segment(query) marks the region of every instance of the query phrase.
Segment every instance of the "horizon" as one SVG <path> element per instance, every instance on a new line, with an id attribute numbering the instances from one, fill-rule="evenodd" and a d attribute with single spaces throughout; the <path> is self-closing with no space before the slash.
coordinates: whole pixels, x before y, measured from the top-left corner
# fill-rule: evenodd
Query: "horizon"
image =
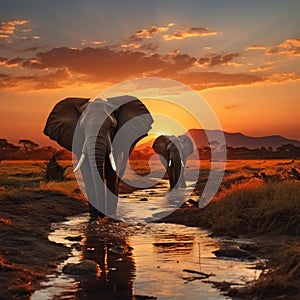
<path id="1" fill-rule="evenodd" d="M 224 133 L 231 134 L 240 134 L 247 137 L 252 138 L 260 138 L 277 137 L 281 138 L 286 139 L 300 143 L 300 140 L 295 139 L 291 139 L 285 136 L 279 135 L 277 135 L 255 136 L 245 134 L 242 132 L 233 132 L 223 131 Z M 160 134 L 155 134 L 151 133 L 146 137 L 142 139 L 137 143 L 135 149 L 136 147 L 140 147 L 143 145 L 148 143 L 158 137 Z M 49 143 L 42 144 L 38 143 L 39 147 L 40 148 L 50 146 L 54 148 L 58 148 L 61 149 L 63 148 L 54 141 L 48 138 Z M 11 140 L 5 137 L 0 137 L 0 139 L 5 139 L 10 143 L 17 145 L 19 140 L 24 139 L 30 140 L 34 142 L 38 142 L 39 141 L 29 139 L 25 137 L 19 138 L 15 140 Z M 192 130 L 217 131 L 221 130 L 219 129 L 212 129 L 194 128 L 190 128 L 185 132 L 179 134 L 185 134 Z M 160 133 L 163 134 L 169 135 L 165 133 L 164 133 Z"/>
<path id="2" fill-rule="evenodd" d="M 136 78 L 158 77 L 171 79 L 184 84 L 195 91 L 211 106 L 218 118 L 224 132 L 241 132 L 245 135 L 257 137 L 277 135 L 300 142 L 300 120 L 298 115 L 300 108 L 300 69 L 296 67 L 300 62 L 300 38 L 299 33 L 300 21 L 297 13 L 300 9 L 300 2 L 272 0 L 255 1 L 242 3 L 232 0 L 221 3 L 210 1 L 177 1 L 151 2 L 130 0 L 126 2 L 102 3 L 92 0 L 54 3 L 50 2 L 37 3 L 31 0 L 24 2 L 13 0 L 3 4 L 0 14 L 0 107 L 0 132 L 3 137 L 14 143 L 23 138 L 30 139 L 42 145 L 58 145 L 43 134 L 43 128 L 50 111 L 58 101 L 68 97 L 87 97 L 93 99 L 102 92 L 120 82 Z M 150 103 L 148 107 L 151 113 L 172 116 L 174 122 L 167 121 L 162 117 L 157 119 L 153 129 L 154 134 L 162 133 L 178 135 L 185 129 L 198 126 L 193 118 L 165 104 L 158 108 Z M 150 90 L 145 90 L 144 99 Z M 167 95 L 162 92 L 161 98 Z"/>

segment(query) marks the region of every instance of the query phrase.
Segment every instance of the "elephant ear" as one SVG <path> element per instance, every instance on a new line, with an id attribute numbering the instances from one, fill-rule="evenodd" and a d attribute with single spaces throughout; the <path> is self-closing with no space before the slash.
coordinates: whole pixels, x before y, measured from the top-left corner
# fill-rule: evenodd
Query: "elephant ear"
<path id="1" fill-rule="evenodd" d="M 152 147 L 157 154 L 162 155 L 166 160 L 168 156 L 168 145 L 169 137 L 164 135 L 160 135 L 160 136 L 156 138 L 152 146 Z"/>
<path id="2" fill-rule="evenodd" d="M 126 136 L 124 135 L 124 139 L 122 142 L 124 146 L 126 145 L 130 147 L 132 145 L 127 145 L 127 143 L 135 144 L 141 139 L 146 136 L 147 136 L 153 122 L 153 119 L 149 111 L 145 105 L 141 101 L 135 97 L 127 95 L 122 96 L 107 98 L 108 101 L 113 104 L 117 108 L 114 112 L 115 116 L 117 120 L 117 125 L 115 133 L 117 133 L 126 123 Z"/>
<path id="3" fill-rule="evenodd" d="M 51 112 L 48 117 L 44 130 L 44 134 L 48 136 L 50 139 L 54 140 L 61 146 L 65 148 L 70 151 L 72 151 L 72 146 L 73 138 L 76 126 L 79 119 L 89 100 L 89 98 L 66 98 L 56 104 Z M 78 153 L 80 150 L 78 148 Z"/>
<path id="4" fill-rule="evenodd" d="M 185 135 L 182 135 L 177 137 L 182 141 L 183 145 L 183 154 L 184 158 L 186 158 L 194 152 L 193 142 L 192 141 L 189 137 Z"/>

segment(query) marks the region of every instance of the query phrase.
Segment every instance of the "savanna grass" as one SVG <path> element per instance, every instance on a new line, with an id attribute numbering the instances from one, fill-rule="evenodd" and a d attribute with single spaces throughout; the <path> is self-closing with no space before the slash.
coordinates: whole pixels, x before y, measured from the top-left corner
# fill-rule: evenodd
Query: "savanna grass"
<path id="1" fill-rule="evenodd" d="M 253 234 L 266 234 L 271 233 L 280 234 L 297 235 L 300 231 L 300 183 L 296 182 L 264 183 L 254 180 L 249 182 L 236 185 L 229 190 L 221 192 L 203 211 L 203 216 L 200 218 L 207 222 L 207 226 L 214 232 L 218 234 L 230 235 Z"/>

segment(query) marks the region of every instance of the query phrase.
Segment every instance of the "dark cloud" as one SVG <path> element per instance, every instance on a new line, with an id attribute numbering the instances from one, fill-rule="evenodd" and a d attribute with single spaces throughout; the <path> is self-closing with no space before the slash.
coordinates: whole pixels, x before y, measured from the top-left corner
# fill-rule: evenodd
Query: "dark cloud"
<path id="1" fill-rule="evenodd" d="M 250 84 L 264 80 L 262 77 L 254 75 L 241 73 L 230 74 L 215 72 L 192 72 L 190 73 L 183 74 L 180 76 L 180 80 L 196 89 L 203 89 L 215 87 L 226 86 L 232 86 L 246 84 Z"/>
<path id="2" fill-rule="evenodd" d="M 167 63 L 163 61 L 162 57 L 157 54 L 147 55 L 143 52 L 121 51 L 113 50 L 107 47 L 99 48 L 93 48 L 73 49 L 65 47 L 60 48 L 55 48 L 46 52 L 38 53 L 35 60 L 28 60 L 23 63 L 23 67 L 44 69 L 49 68 L 67 68 L 71 71 L 89 76 L 89 80 L 94 81 L 100 80 L 109 81 L 116 81 L 126 79 L 135 76 L 135 77 L 142 76 L 146 73 L 157 72 L 159 69 L 167 67 Z"/>
<path id="3" fill-rule="evenodd" d="M 23 61 L 26 59 L 22 58 L 19 57 L 17 58 L 10 59 L 6 61 L 6 65 L 10 66 L 14 65 L 18 65 Z"/>
<path id="4" fill-rule="evenodd" d="M 62 88 L 71 83 L 75 78 L 65 69 L 58 69 L 58 70 L 51 72 L 41 76 L 19 76 L 8 74 L 0 74 L 0 89 L 4 89 L 17 88 L 21 87 L 23 91 L 24 90 L 39 89 L 49 89 Z"/>
<path id="5" fill-rule="evenodd" d="M 29 47 L 22 50 L 19 52 L 35 52 L 39 50 L 40 50 L 41 47 L 39 46 L 32 46 L 34 47 Z"/>
<path id="6" fill-rule="evenodd" d="M 213 67 L 219 65 L 223 65 L 231 61 L 235 58 L 240 56 L 240 54 L 238 53 L 229 53 L 231 54 L 221 55 L 211 55 L 206 57 L 200 58 L 197 61 L 199 65 L 205 65 L 203 66 Z"/>
<path id="7" fill-rule="evenodd" d="M 69 85 L 99 82 L 114 83 L 133 78 L 151 76 L 165 77 L 183 82 L 192 87 L 198 89 L 202 89 L 220 86 L 225 86 L 243 84 L 250 84 L 254 82 L 261 81 L 261 77 L 250 74 L 226 74 L 215 72 L 204 72 L 190 71 L 195 63 L 206 63 L 210 67 L 228 62 L 239 55 L 237 54 L 217 55 L 210 57 L 199 59 L 186 54 L 181 54 L 177 51 L 167 55 L 151 54 L 150 55 L 139 51 L 122 51 L 107 47 L 75 49 L 64 47 L 51 49 L 53 50 L 38 53 L 35 57 L 28 59 L 17 58 L 9 63 L 22 63 L 23 69 L 31 69 L 33 74 L 35 70 L 44 70 L 44 76 L 39 75 L 26 77 L 17 77 L 11 76 L 0 79 L 2 80 L 1 87 L 19 86 L 21 84 L 32 85 L 32 88 L 56 88 Z M 5 65 L 7 62 L 6 58 L 0 58 Z"/>

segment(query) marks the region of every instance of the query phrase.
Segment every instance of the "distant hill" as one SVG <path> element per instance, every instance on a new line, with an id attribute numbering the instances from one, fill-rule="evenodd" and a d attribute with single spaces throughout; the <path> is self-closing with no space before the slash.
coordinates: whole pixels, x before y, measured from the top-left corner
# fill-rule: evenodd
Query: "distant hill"
<path id="1" fill-rule="evenodd" d="M 233 147 L 234 148 L 245 147 L 249 149 L 254 149 L 264 147 L 266 148 L 271 147 L 275 150 L 277 148 L 283 145 L 291 144 L 297 147 L 300 147 L 300 141 L 285 138 L 279 135 L 266 136 L 258 137 L 248 136 L 241 133 L 234 133 L 224 132 L 224 134 L 227 146 Z M 197 149 L 203 146 L 208 146 L 208 140 L 204 129 L 190 129 L 187 133 L 192 137 L 195 143 Z M 141 150 L 147 148 L 151 148 L 154 141 L 153 139 L 139 145 L 134 149 Z M 213 138 L 214 135 L 217 136 L 221 133 L 217 130 L 207 130 Z"/>
<path id="2" fill-rule="evenodd" d="M 271 147 L 274 149 L 283 145 L 292 144 L 297 147 L 300 147 L 300 141 L 285 138 L 279 135 L 266 136 L 258 137 L 248 136 L 241 133 L 232 133 L 224 132 L 224 134 L 227 146 L 236 148 L 241 147 L 245 147 L 249 149 L 252 149 L 264 147 L 266 148 Z M 208 140 L 205 131 L 202 129 L 190 129 L 188 132 L 194 140 L 197 148 L 208 145 Z M 217 130 L 208 130 L 211 135 L 216 135 L 221 132 Z"/>

